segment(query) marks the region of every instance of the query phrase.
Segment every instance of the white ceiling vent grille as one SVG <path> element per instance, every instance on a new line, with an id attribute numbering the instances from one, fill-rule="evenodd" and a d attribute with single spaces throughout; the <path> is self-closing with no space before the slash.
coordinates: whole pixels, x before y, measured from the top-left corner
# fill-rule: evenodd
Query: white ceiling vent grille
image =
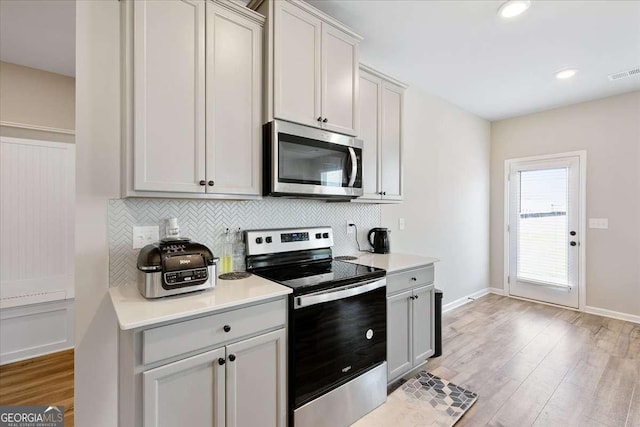
<path id="1" fill-rule="evenodd" d="M 612 81 L 635 76 L 640 76 L 640 67 L 639 67 L 632 69 L 612 74 L 608 75 L 609 80 Z"/>

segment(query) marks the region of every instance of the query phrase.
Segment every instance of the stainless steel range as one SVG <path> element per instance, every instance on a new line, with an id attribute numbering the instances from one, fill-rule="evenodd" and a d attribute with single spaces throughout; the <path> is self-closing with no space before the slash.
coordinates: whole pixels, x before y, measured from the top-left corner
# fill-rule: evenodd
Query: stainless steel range
<path id="1" fill-rule="evenodd" d="M 386 362 L 386 270 L 336 260 L 332 259 L 333 232 L 330 227 L 254 230 L 245 232 L 247 248 L 247 270 L 293 289 L 289 302 L 288 345 L 288 390 L 289 426 L 335 427 L 348 426 L 381 404 L 386 400 L 387 371 Z"/>

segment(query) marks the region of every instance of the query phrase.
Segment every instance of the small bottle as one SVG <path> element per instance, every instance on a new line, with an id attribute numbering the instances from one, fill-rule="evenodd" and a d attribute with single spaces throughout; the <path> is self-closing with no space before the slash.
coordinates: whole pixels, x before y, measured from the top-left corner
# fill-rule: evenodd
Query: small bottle
<path id="1" fill-rule="evenodd" d="M 245 245 L 242 232 L 239 227 L 235 234 L 235 241 L 233 245 L 233 271 L 238 272 L 244 272 L 246 268 L 245 265 Z"/>
<path id="2" fill-rule="evenodd" d="M 228 273 L 233 271 L 233 248 L 232 235 L 227 227 L 225 233 L 223 248 L 221 267 L 221 273 Z"/>

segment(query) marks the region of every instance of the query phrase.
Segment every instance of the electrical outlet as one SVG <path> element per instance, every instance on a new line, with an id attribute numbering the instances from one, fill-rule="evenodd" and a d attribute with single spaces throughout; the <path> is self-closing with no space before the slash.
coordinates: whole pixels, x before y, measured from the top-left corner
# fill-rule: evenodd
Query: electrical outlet
<path id="1" fill-rule="evenodd" d="M 403 218 L 399 218 L 398 221 L 398 226 L 399 230 L 404 230 L 405 228 L 405 219 Z"/>
<path id="2" fill-rule="evenodd" d="M 159 239 L 159 226 L 134 226 L 132 234 L 133 249 L 138 249 L 150 244 L 157 242 Z"/>
<path id="3" fill-rule="evenodd" d="M 589 228 L 594 229 L 608 229 L 608 218 L 589 218 Z"/>
<path id="4" fill-rule="evenodd" d="M 346 232 L 349 236 L 350 235 L 354 234 L 355 230 L 355 228 L 354 226 L 350 226 L 350 224 L 355 224 L 355 222 L 351 220 L 347 220 L 346 223 Z"/>

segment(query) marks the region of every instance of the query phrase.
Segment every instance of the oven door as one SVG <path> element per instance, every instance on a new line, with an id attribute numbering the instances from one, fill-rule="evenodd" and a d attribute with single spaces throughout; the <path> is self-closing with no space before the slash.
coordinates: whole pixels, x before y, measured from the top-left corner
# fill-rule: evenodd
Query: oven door
<path id="1" fill-rule="evenodd" d="M 295 409 L 331 390 L 345 383 L 386 360 L 386 278 L 374 281 L 357 284 L 301 296 L 294 297 L 292 311 L 290 367 L 291 406 Z"/>
<path id="2" fill-rule="evenodd" d="M 268 175 L 264 182 L 270 182 L 269 195 L 290 195 L 323 198 L 354 198 L 362 195 L 362 141 L 343 135 L 277 120 L 270 123 L 267 157 L 270 161 L 265 170 Z"/>

